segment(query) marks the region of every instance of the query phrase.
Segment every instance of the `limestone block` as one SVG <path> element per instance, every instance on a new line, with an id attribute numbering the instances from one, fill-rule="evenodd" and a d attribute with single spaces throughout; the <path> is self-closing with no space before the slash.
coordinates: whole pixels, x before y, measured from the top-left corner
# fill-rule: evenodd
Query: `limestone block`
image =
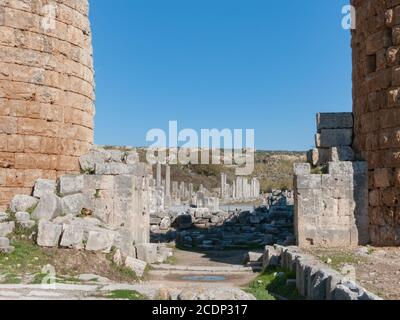
<path id="1" fill-rule="evenodd" d="M 78 193 L 80 194 L 76 194 L 63 197 L 61 200 L 62 214 L 66 215 L 70 214 L 75 216 L 80 215 L 83 208 L 88 208 L 88 206 L 86 206 L 87 200 L 86 202 L 86 197 L 84 194 Z"/>
<path id="2" fill-rule="evenodd" d="M 108 152 L 110 156 L 110 161 L 113 162 L 122 163 L 122 161 L 125 156 L 125 154 L 120 150 L 108 150 Z"/>
<path id="3" fill-rule="evenodd" d="M 244 264 L 251 263 L 261 262 L 263 261 L 264 253 L 256 252 L 247 252 L 249 253 L 245 254 L 244 260 Z"/>
<path id="4" fill-rule="evenodd" d="M 329 174 L 336 175 L 349 175 L 351 176 L 354 172 L 355 168 L 354 167 L 355 162 L 346 161 L 343 161 L 339 162 L 330 162 L 328 168 Z"/>
<path id="5" fill-rule="evenodd" d="M 164 217 L 166 218 L 163 218 L 160 224 L 160 230 L 169 230 L 169 229 L 171 225 L 171 219 L 168 217 Z"/>
<path id="6" fill-rule="evenodd" d="M 320 166 L 326 164 L 330 161 L 330 150 L 326 148 L 317 148 L 310 150 L 307 154 L 307 162 L 313 165 L 314 166 Z M 305 173 L 309 175 L 310 172 Z"/>
<path id="7" fill-rule="evenodd" d="M 329 150 L 329 158 L 327 162 L 350 161 L 354 161 L 355 159 L 355 154 L 352 148 L 350 147 L 343 146 L 341 147 L 334 147 Z"/>
<path id="8" fill-rule="evenodd" d="M 139 163 L 139 155 L 135 149 L 134 151 L 130 151 L 126 153 L 126 157 L 125 160 L 126 164 L 130 165 L 134 165 L 138 163 Z"/>
<path id="9" fill-rule="evenodd" d="M 129 268 L 133 271 L 135 272 L 135 273 L 138 277 L 142 277 L 143 276 L 147 266 L 147 263 L 141 260 L 128 256 L 125 261 L 125 266 Z"/>
<path id="10" fill-rule="evenodd" d="M 29 213 L 25 212 L 17 212 L 15 215 L 16 221 L 19 222 L 24 222 L 29 221 L 31 217 Z"/>
<path id="11" fill-rule="evenodd" d="M 45 220 L 41 220 L 39 223 L 38 232 L 37 243 L 39 246 L 48 247 L 58 247 L 59 240 L 62 232 L 62 226 Z"/>
<path id="12" fill-rule="evenodd" d="M 114 241 L 114 245 L 117 249 L 121 251 L 122 254 L 127 255 L 134 257 L 136 257 L 136 249 L 134 246 L 135 239 L 134 235 L 131 230 L 127 228 L 122 228 L 124 229 L 119 229 L 116 237 Z"/>
<path id="13" fill-rule="evenodd" d="M 157 249 L 158 261 L 156 262 L 160 263 L 164 263 L 169 257 L 173 256 L 173 250 L 170 248 L 169 248 L 162 244 L 163 245 L 158 245 Z"/>
<path id="14" fill-rule="evenodd" d="M 96 164 L 103 164 L 111 160 L 111 156 L 109 152 L 108 151 L 101 148 L 96 148 L 91 150 L 86 154 L 82 156 L 81 156 L 79 160 L 82 171 L 86 172 L 93 173 L 95 172 Z"/>
<path id="15" fill-rule="evenodd" d="M 145 261 L 150 264 L 155 263 L 156 263 L 158 259 L 157 256 L 157 245 L 155 244 L 146 243 L 142 244 L 139 244 L 135 245 L 137 254 L 137 258 L 140 260 Z"/>
<path id="16" fill-rule="evenodd" d="M 4 222 L 8 220 L 9 220 L 9 214 L 4 212 L 0 212 L 0 222 Z"/>
<path id="17" fill-rule="evenodd" d="M 352 113 L 318 113 L 317 116 L 317 128 L 318 132 L 319 132 L 324 129 L 341 129 L 348 128 L 346 129 L 353 128 L 353 126 L 354 122 Z"/>
<path id="18" fill-rule="evenodd" d="M 13 212 L 25 212 L 30 210 L 35 207 L 38 203 L 38 199 L 35 198 L 30 196 L 24 195 L 16 195 L 12 200 L 10 206 L 10 210 Z"/>
<path id="19" fill-rule="evenodd" d="M 10 244 L 10 242 L 8 238 L 4 237 L 0 237 L 0 248 L 3 247 L 8 247 Z"/>
<path id="20" fill-rule="evenodd" d="M 323 129 L 320 133 L 316 135 L 316 148 L 328 148 L 340 146 L 351 146 L 353 141 L 353 129 Z"/>
<path id="21" fill-rule="evenodd" d="M 327 284 L 327 283 L 329 276 L 329 271 L 321 267 L 318 271 L 312 274 L 311 275 L 311 288 L 309 298 L 312 300 L 326 300 Z"/>
<path id="22" fill-rule="evenodd" d="M 299 189 L 321 189 L 322 185 L 322 175 L 316 174 L 309 174 L 307 175 L 299 175 L 295 176 L 296 187 Z"/>
<path id="23" fill-rule="evenodd" d="M 63 227 L 63 232 L 60 245 L 61 247 L 77 249 L 83 249 L 83 233 L 84 233 L 82 225 L 76 224 L 64 224 Z"/>
<path id="24" fill-rule="evenodd" d="M 66 175 L 61 177 L 60 178 L 60 192 L 63 196 L 70 195 L 83 192 L 84 190 L 84 176 L 82 175 Z"/>
<path id="25" fill-rule="evenodd" d="M 333 296 L 333 300 L 347 301 L 352 300 L 358 300 L 360 295 L 360 289 L 356 283 L 352 282 L 345 282 L 347 283 L 337 285 L 334 291 Z"/>
<path id="26" fill-rule="evenodd" d="M 127 164 L 112 162 L 110 163 L 99 163 L 95 165 L 95 174 L 98 175 L 126 175 L 130 174 L 130 170 Z"/>
<path id="27" fill-rule="evenodd" d="M 0 223 L 0 237 L 5 237 L 9 235 L 14 232 L 15 226 L 15 222 L 11 221 L 13 222 L 4 222 Z"/>
<path id="28" fill-rule="evenodd" d="M 11 246 L 6 246 L 4 247 L 0 247 L 0 253 L 3 254 L 8 254 L 12 253 L 15 249 L 15 247 Z"/>
<path id="29" fill-rule="evenodd" d="M 33 212 L 32 214 L 32 218 L 36 220 L 50 220 L 62 214 L 62 210 L 60 198 L 56 195 L 52 194 L 47 194 L 43 196 L 42 197 L 39 203 L 36 208 Z"/>
<path id="30" fill-rule="evenodd" d="M 40 198 L 45 195 L 51 193 L 49 194 L 54 194 L 56 191 L 56 182 L 53 180 L 40 179 L 36 181 L 34 188 L 33 196 L 37 198 Z"/>
<path id="31" fill-rule="evenodd" d="M 281 265 L 280 264 L 281 252 L 273 247 L 274 246 L 266 246 L 264 251 L 263 258 L 263 269 L 265 269 L 269 267 L 273 267 Z"/>
<path id="32" fill-rule="evenodd" d="M 100 251 L 105 253 L 109 253 L 110 252 L 114 242 L 115 237 L 114 233 L 111 232 L 107 230 L 103 230 L 105 231 L 90 231 L 88 235 L 88 238 L 86 246 L 86 250 L 91 251 Z"/>
<path id="33" fill-rule="evenodd" d="M 326 300 L 333 300 L 334 298 L 334 292 L 336 287 L 341 283 L 343 276 L 337 272 L 331 269 L 327 280 L 326 293 Z"/>
<path id="34" fill-rule="evenodd" d="M 308 175 L 310 174 L 311 168 L 309 163 L 295 163 L 294 166 L 294 174 L 297 175 Z"/>
<path id="35" fill-rule="evenodd" d="M 84 182 L 84 188 L 85 192 L 89 191 L 90 190 L 113 190 L 114 188 L 114 177 L 112 176 L 98 175 L 85 175 L 83 176 Z"/>

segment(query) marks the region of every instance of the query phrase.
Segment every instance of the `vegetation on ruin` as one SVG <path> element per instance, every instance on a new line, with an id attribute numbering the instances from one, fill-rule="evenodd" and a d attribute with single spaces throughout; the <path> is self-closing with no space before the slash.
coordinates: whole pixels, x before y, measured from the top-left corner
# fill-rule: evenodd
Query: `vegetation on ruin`
<path id="1" fill-rule="evenodd" d="M 290 300 L 303 300 L 297 290 L 296 285 L 293 281 L 296 277 L 294 273 L 284 269 L 278 268 L 269 268 L 254 280 L 250 283 L 248 288 L 245 289 L 245 291 L 252 294 L 258 300 L 281 300 L 285 299 Z"/>
<path id="2" fill-rule="evenodd" d="M 105 297 L 109 299 L 122 300 L 147 300 L 149 299 L 145 296 L 141 294 L 136 291 L 132 290 L 116 290 L 112 291 Z"/>
<path id="3" fill-rule="evenodd" d="M 336 249 L 338 250 L 328 249 L 325 250 L 321 249 L 313 250 L 312 254 L 316 256 L 321 262 L 328 264 L 334 269 L 340 272 L 344 266 L 349 265 L 357 265 L 361 263 L 365 262 L 365 258 L 354 253 L 349 251 Z"/>

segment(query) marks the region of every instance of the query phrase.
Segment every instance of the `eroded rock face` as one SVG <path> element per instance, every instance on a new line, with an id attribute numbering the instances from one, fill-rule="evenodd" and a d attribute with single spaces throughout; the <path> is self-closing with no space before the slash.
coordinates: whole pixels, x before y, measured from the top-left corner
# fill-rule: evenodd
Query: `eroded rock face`
<path id="1" fill-rule="evenodd" d="M 93 144 L 94 88 L 94 78 L 90 24 L 88 16 L 88 1 L 76 1 L 62 0 L 49 3 L 45 1 L 33 0 L 29 1 L 1 1 L 0 8 L 2 54 L 0 58 L 1 67 L 0 82 L 0 104 L 3 110 L 0 121 L 0 141 L 7 141 L 0 156 L 0 182 L 3 176 L 18 177 L 18 179 L 8 179 L 1 183 L 0 208 L 4 209 L 15 194 L 31 194 L 35 182 L 38 178 L 55 180 L 61 172 L 80 172 L 78 158 L 88 151 Z M 53 28 L 43 10 L 48 10 L 50 6 L 57 14 L 57 22 Z M 26 211 L 25 207 L 14 211 Z"/>

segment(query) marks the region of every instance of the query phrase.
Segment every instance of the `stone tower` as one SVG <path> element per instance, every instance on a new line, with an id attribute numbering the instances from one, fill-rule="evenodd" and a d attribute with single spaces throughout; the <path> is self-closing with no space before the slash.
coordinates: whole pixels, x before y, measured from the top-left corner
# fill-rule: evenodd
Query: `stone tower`
<path id="1" fill-rule="evenodd" d="M 88 0 L 32 0 L 28 1 L 12 0 L 0 0 L 0 209 L 5 207 L 14 194 L 29 194 L 36 179 L 41 178 L 55 179 L 65 173 L 74 173 L 79 171 L 78 158 L 89 150 L 93 142 L 94 92 L 94 76 L 90 26 L 88 16 Z"/>
<path id="2" fill-rule="evenodd" d="M 400 0 L 351 0 L 356 12 L 356 28 L 353 32 L 352 44 L 353 50 L 353 106 L 355 125 L 355 136 L 354 147 L 368 163 L 369 169 L 369 202 L 370 236 L 372 243 L 376 245 L 400 245 Z"/>

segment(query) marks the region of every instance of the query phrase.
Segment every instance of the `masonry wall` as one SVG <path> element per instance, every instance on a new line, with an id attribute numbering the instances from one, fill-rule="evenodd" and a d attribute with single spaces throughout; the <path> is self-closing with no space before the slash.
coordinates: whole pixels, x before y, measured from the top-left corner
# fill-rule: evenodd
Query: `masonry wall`
<path id="1" fill-rule="evenodd" d="M 74 173 L 79 171 L 78 158 L 89 150 L 93 142 L 94 92 L 94 78 L 90 26 L 88 16 L 88 0 L 59 0 L 55 1 L 35 0 L 28 1 L 12 0 L 1 0 L 0 5 L 0 208 L 5 206 L 15 194 L 30 193 L 35 180 L 42 178 L 54 179 L 65 173 Z M 53 12 L 55 19 L 51 20 Z"/>
<path id="2" fill-rule="evenodd" d="M 316 246 L 321 247 L 353 247 L 368 243 L 368 219 L 366 215 L 367 208 L 366 195 L 367 185 L 367 167 L 365 162 L 338 161 L 329 163 L 328 174 L 312 174 L 310 164 L 296 164 L 294 181 L 295 195 L 295 232 L 297 243 L 300 247 Z"/>
<path id="3" fill-rule="evenodd" d="M 399 206 L 400 194 L 400 0 L 351 0 L 356 10 L 356 28 L 353 32 L 352 44 L 353 50 L 353 106 L 355 125 L 354 130 L 355 134 L 354 149 L 368 162 L 369 170 L 369 206 L 370 234 L 371 242 L 376 245 L 400 245 L 400 210 Z"/>

